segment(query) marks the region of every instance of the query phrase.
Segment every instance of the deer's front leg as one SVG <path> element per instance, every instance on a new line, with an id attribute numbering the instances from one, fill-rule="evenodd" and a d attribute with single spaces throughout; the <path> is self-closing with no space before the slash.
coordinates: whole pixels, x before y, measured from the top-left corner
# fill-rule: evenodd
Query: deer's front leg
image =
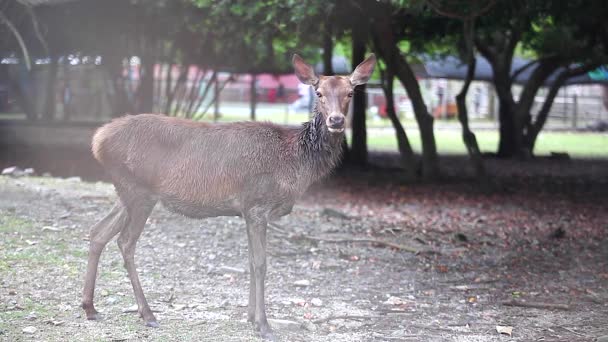
<path id="1" fill-rule="evenodd" d="M 253 272 L 251 277 L 249 306 L 249 316 L 252 310 L 251 305 L 254 304 L 253 313 L 253 320 L 262 338 L 269 340 L 275 340 L 271 329 L 268 323 L 265 311 L 264 292 L 264 286 L 266 271 L 266 234 L 267 224 L 265 216 L 261 212 L 250 211 L 245 216 L 248 234 L 250 254 L 250 264 Z"/>
<path id="2" fill-rule="evenodd" d="M 255 275 L 253 250 L 252 239 L 249 228 L 247 229 L 248 241 L 249 261 L 250 279 L 249 286 L 248 313 L 248 322 L 255 323 L 255 318 L 256 296 L 256 290 Z"/>

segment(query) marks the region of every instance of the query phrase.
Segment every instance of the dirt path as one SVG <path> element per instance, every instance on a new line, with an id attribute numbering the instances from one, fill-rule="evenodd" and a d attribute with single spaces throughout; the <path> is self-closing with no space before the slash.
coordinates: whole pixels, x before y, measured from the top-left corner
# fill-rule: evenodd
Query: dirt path
<path id="1" fill-rule="evenodd" d="M 588 341 L 608 333 L 608 245 L 606 237 L 608 214 L 603 203 L 580 205 L 565 198 L 556 198 L 549 211 L 544 204 L 547 198 L 524 195 L 461 195 L 447 190 L 399 189 L 400 200 L 382 188 L 383 202 L 356 185 L 349 187 L 329 186 L 308 195 L 291 214 L 269 231 L 268 313 L 275 330 L 281 341 Z M 136 260 L 145 292 L 162 326 L 158 329 L 145 328 L 133 312 L 134 298 L 115 242 L 110 244 L 102 256 L 96 302 L 105 319 L 96 323 L 84 320 L 79 304 L 86 258 L 88 228 L 105 214 L 113 204 L 113 190 L 108 184 L 49 178 L 0 178 L 0 340 L 13 341 L 245 341 L 257 341 L 246 319 L 248 276 L 245 224 L 238 218 L 218 218 L 199 221 L 182 218 L 157 206 L 138 245 Z M 380 239 L 424 251 L 433 249 L 441 254 L 424 252 L 417 254 L 365 242 L 322 242 L 303 237 L 327 239 L 357 238 Z M 514 300 L 565 305 L 567 310 L 505 306 L 502 302 Z M 496 326 L 513 326 L 512 337 L 498 334 Z M 357 193 L 357 201 L 348 200 Z"/>

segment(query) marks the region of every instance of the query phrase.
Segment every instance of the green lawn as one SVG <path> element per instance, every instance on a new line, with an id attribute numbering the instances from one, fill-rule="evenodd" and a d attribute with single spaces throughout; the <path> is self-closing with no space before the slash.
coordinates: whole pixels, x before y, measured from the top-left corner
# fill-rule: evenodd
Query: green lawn
<path id="1" fill-rule="evenodd" d="M 544 132 L 539 135 L 535 150 L 535 155 L 546 155 L 552 152 L 566 152 L 575 157 L 585 157 L 608 158 L 608 134 L 602 133 L 560 132 Z M 462 140 L 460 130 L 456 129 L 435 130 L 435 138 L 439 154 L 465 154 L 466 150 Z M 396 140 L 393 132 L 389 130 L 384 130 L 380 131 L 372 131 L 368 133 L 368 145 L 370 149 L 378 150 L 397 151 Z M 498 144 L 498 132 L 486 130 L 475 132 L 480 148 L 482 152 L 495 152 Z M 408 137 L 415 151 L 421 151 L 421 146 L 419 132 L 416 130 L 407 130 Z"/>
<path id="2" fill-rule="evenodd" d="M 547 155 L 551 152 L 565 152 L 574 157 L 608 158 L 608 133 L 558 132 L 547 132 L 540 133 L 534 153 L 538 155 Z M 435 127 L 435 138 L 439 154 L 465 154 L 466 150 L 462 142 L 460 126 L 456 120 L 447 122 L 441 122 L 445 128 Z M 397 151 L 396 140 L 389 120 L 368 120 L 368 146 L 372 150 Z M 260 104 L 256 119 L 260 121 L 270 121 L 282 124 L 296 125 L 309 120 L 309 114 L 301 110 L 295 113 L 288 113 L 286 104 Z M 496 130 L 479 129 L 475 130 L 475 122 L 483 124 L 484 120 L 478 121 L 473 120 L 471 124 L 476 134 L 479 145 L 482 152 L 495 152 L 498 144 L 498 134 Z M 226 104 L 221 115 L 220 121 L 225 122 L 250 120 L 248 104 L 236 103 Z M 418 129 L 412 128 L 407 130 L 408 137 L 415 151 L 420 152 L 420 141 Z M 414 119 L 407 119 L 402 122 L 407 127 L 417 127 Z M 208 113 L 200 120 L 205 121 L 213 121 L 213 113 Z M 16 113 L 2 114 L 1 118 L 14 118 Z"/>

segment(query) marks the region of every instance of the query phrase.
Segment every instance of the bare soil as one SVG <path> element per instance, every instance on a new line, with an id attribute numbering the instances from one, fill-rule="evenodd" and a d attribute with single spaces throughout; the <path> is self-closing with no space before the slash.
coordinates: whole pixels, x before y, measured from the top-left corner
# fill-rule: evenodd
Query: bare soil
<path id="1" fill-rule="evenodd" d="M 313 188 L 288 216 L 269 229 L 269 266 L 267 278 L 267 311 L 279 341 L 591 341 L 608 334 L 608 212 L 608 162 L 581 162 L 546 161 L 530 163 L 489 162 L 492 181 L 482 187 L 471 179 L 451 178 L 436 184 L 410 184 L 399 181 L 399 170 L 373 169 L 344 172 Z M 105 319 L 88 322 L 79 306 L 88 245 L 88 228 L 108 212 L 115 198 L 111 184 L 48 177 L 0 178 L 0 341 L 258 341 L 246 319 L 248 286 L 247 245 L 244 223 L 239 217 L 192 220 L 168 212 L 159 205 L 154 212 L 139 243 L 136 260 L 144 289 L 162 327 L 146 328 L 133 310 L 134 300 L 116 243 L 110 243 L 102 256 L 95 303 Z M 497 333 L 497 326 L 512 327 L 512 336 Z M 543 308 L 504 305 L 514 300 Z M 449 170 L 458 170 L 466 161 L 456 160 Z M 368 240 L 379 240 L 393 244 L 373 243 Z"/>

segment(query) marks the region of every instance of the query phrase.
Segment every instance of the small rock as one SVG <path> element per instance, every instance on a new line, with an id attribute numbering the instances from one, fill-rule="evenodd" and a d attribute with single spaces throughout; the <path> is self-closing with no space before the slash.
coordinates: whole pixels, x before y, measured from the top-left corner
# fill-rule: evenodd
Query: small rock
<path id="1" fill-rule="evenodd" d="M 32 168 L 27 168 L 23 170 L 23 175 L 27 176 L 31 176 L 35 175 L 35 170 Z"/>
<path id="2" fill-rule="evenodd" d="M 23 328 L 22 332 L 28 334 L 34 334 L 37 330 L 37 328 L 33 326 L 30 326 Z"/>
<path id="3" fill-rule="evenodd" d="M 293 331 L 299 329 L 302 325 L 299 323 L 294 321 L 281 319 L 268 319 L 269 324 L 276 329 L 280 330 Z"/>
<path id="4" fill-rule="evenodd" d="M 406 303 L 403 299 L 398 297 L 392 296 L 391 296 L 382 304 L 391 305 L 401 305 Z"/>
<path id="5" fill-rule="evenodd" d="M 110 293 L 106 290 L 104 289 L 100 291 L 100 295 L 104 297 L 108 296 L 109 294 Z"/>
<path id="6" fill-rule="evenodd" d="M 222 267 L 217 268 L 217 272 L 220 273 L 229 273 L 244 274 L 245 272 L 245 270 L 241 268 L 225 266 L 220 266 Z"/>
<path id="7" fill-rule="evenodd" d="M 229 306 L 229 301 L 228 299 L 224 299 L 219 305 L 220 308 L 225 308 Z"/>
<path id="8" fill-rule="evenodd" d="M 29 321 L 32 321 L 37 319 L 37 315 L 36 312 L 32 312 L 30 313 L 26 316 L 24 318 Z"/>
<path id="9" fill-rule="evenodd" d="M 10 167 L 3 169 L 1 174 L 7 176 L 19 177 L 21 175 L 22 171 L 16 166 L 11 166 L 13 167 Z"/>
<path id="10" fill-rule="evenodd" d="M 512 332 L 513 328 L 512 326 L 496 326 L 496 331 L 500 334 L 509 335 L 507 336 L 512 336 Z"/>
<path id="11" fill-rule="evenodd" d="M 556 229 L 549 235 L 550 238 L 557 239 L 561 239 L 565 237 L 566 235 L 566 231 L 562 228 L 560 227 Z"/>
<path id="12" fill-rule="evenodd" d="M 468 238 L 464 233 L 458 232 L 454 234 L 454 240 L 458 242 L 468 242 Z"/>
<path id="13" fill-rule="evenodd" d="M 122 309 L 122 313 L 133 313 L 138 312 L 138 307 L 136 304 Z"/>
<path id="14" fill-rule="evenodd" d="M 313 322 L 309 321 L 304 321 L 301 326 L 306 330 L 311 332 L 315 332 L 318 328 Z"/>
<path id="15" fill-rule="evenodd" d="M 309 280 L 303 279 L 305 280 L 298 280 L 293 283 L 295 286 L 302 287 L 306 287 L 311 285 L 311 282 Z"/>
<path id="16" fill-rule="evenodd" d="M 312 298 L 314 299 L 310 299 L 312 300 L 310 301 L 313 306 L 317 306 L 318 307 L 323 305 L 323 303 L 321 299 L 317 298 Z"/>
<path id="17" fill-rule="evenodd" d="M 15 295 L 18 293 L 16 291 L 11 289 L 11 290 L 8 291 L 8 294 L 11 295 Z"/>
<path id="18" fill-rule="evenodd" d="M 331 218 L 344 219 L 349 219 L 351 218 L 347 215 L 337 210 L 330 208 L 324 208 L 321 213 L 321 216 L 326 216 Z"/>
<path id="19" fill-rule="evenodd" d="M 113 304 L 117 302 L 119 300 L 115 297 L 111 296 L 106 299 L 106 303 L 109 304 Z"/>
<path id="20" fill-rule="evenodd" d="M 44 323 L 50 324 L 54 326 L 59 326 L 64 324 L 65 323 L 64 321 L 54 320 L 46 320 Z"/>
<path id="21" fill-rule="evenodd" d="M 46 231 L 57 232 L 61 231 L 61 229 L 57 227 L 49 226 L 43 226 L 42 229 L 42 231 Z"/>

